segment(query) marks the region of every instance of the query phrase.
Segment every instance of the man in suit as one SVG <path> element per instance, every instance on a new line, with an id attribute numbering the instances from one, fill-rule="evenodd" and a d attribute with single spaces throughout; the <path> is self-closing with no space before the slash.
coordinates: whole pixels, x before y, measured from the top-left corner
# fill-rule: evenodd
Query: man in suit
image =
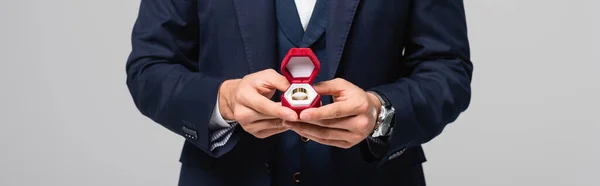
<path id="1" fill-rule="evenodd" d="M 421 145 L 441 133 L 444 127 L 455 120 L 469 105 L 472 70 L 463 4 L 462 0 L 163 0 L 142 0 L 132 37 L 132 51 L 127 63 L 127 84 L 137 108 L 146 116 L 173 132 L 186 138 L 180 160 L 182 164 L 179 185 L 277 185 L 426 185 L 421 164 L 426 161 Z M 279 102 L 279 95 L 291 85 L 279 70 L 283 58 L 291 48 L 311 48 L 321 63 L 321 70 L 315 81 L 314 89 L 322 96 L 323 107 L 304 110 L 299 115 Z"/>

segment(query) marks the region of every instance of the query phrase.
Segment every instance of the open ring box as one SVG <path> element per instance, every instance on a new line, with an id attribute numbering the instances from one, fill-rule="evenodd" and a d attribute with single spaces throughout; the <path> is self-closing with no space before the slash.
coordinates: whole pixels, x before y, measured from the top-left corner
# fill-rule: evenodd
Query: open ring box
<path id="1" fill-rule="evenodd" d="M 301 111 L 310 108 L 321 106 L 320 95 L 316 92 L 312 86 L 312 84 L 320 70 L 320 63 L 314 53 L 310 48 L 292 48 L 287 54 L 282 63 L 281 68 L 281 72 L 291 84 L 289 88 L 282 94 L 281 99 L 282 105 L 292 109 L 299 115 Z"/>

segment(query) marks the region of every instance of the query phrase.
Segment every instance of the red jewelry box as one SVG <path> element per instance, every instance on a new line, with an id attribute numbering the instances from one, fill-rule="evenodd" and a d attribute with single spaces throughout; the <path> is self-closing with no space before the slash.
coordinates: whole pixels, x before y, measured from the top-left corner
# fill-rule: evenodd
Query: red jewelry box
<path id="1" fill-rule="evenodd" d="M 312 86 L 313 81 L 315 80 L 320 70 L 320 62 L 310 48 L 291 48 L 282 62 L 281 69 L 282 74 L 284 75 L 291 84 L 289 88 L 282 94 L 281 99 L 282 105 L 296 111 L 299 116 L 301 111 L 308 108 L 319 107 L 321 106 L 320 95 L 316 93 L 316 92 Z"/>

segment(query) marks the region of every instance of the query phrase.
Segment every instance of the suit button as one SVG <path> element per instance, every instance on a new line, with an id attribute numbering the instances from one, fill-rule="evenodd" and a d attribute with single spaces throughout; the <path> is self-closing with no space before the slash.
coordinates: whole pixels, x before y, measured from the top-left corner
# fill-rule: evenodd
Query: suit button
<path id="1" fill-rule="evenodd" d="M 305 143 L 309 141 L 310 141 L 310 139 L 302 136 L 301 137 L 302 142 L 306 142 Z"/>
<path id="2" fill-rule="evenodd" d="M 293 174 L 293 181 L 296 183 L 300 183 L 300 172 L 297 172 Z"/>

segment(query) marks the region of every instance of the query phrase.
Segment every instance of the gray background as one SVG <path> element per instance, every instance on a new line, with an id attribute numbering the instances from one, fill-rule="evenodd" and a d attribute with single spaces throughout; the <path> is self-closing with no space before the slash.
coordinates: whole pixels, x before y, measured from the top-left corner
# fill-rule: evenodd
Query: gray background
<path id="1" fill-rule="evenodd" d="M 130 49 L 129 39 L 133 22 L 136 17 L 139 1 L 109 0 L 86 1 L 82 0 L 0 0 L 0 7 L 0 159 L 0 186 L 39 185 L 73 186 L 86 185 L 176 185 L 179 171 L 178 157 L 183 140 L 142 116 L 135 108 L 125 86 L 125 61 Z M 520 185 L 571 186 L 575 185 L 596 186 L 600 184 L 600 117 L 600 74 L 600 36 L 600 0 L 465 0 L 475 69 L 471 107 L 439 137 L 425 145 L 429 160 L 425 165 L 429 185 Z"/>

